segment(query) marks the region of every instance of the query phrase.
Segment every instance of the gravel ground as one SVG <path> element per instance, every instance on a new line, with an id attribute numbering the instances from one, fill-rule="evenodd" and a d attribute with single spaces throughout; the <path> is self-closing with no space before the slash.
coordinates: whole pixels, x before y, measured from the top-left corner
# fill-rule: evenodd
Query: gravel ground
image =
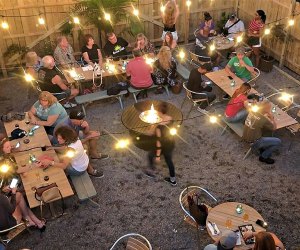
<path id="1" fill-rule="evenodd" d="M 189 184 L 199 185 L 207 189 L 218 199 L 218 203 L 229 201 L 243 202 L 255 208 L 269 224 L 269 230 L 275 233 L 284 243 L 287 249 L 300 249 L 300 197 L 299 193 L 300 161 L 300 143 L 299 134 L 292 136 L 285 128 L 275 132 L 277 136 L 283 140 L 283 146 L 278 155 L 275 155 L 276 163 L 271 166 L 260 163 L 255 155 L 251 154 L 246 160 L 242 160 L 249 146 L 241 140 L 229 130 L 221 137 L 222 127 L 213 126 L 195 109 L 189 117 L 200 116 L 184 121 L 179 133 L 182 140 L 178 138 L 174 158 L 179 186 L 173 187 L 162 181 L 168 172 L 164 162 L 158 167 L 160 171 L 156 179 L 150 179 L 144 176 L 142 170 L 147 165 L 145 152 L 131 145 L 134 155 L 128 151 L 115 151 L 113 136 L 101 136 L 98 146 L 100 151 L 111 154 L 109 160 L 93 161 L 95 167 L 104 171 L 105 178 L 92 180 L 98 193 L 94 200 L 99 206 L 91 202 L 79 204 L 76 196 L 66 199 L 67 215 L 48 222 L 46 232 L 41 239 L 38 232 L 33 230 L 32 234 L 25 233 L 19 236 L 10 243 L 9 249 L 108 249 L 118 237 L 130 232 L 137 232 L 147 237 L 155 249 L 171 250 L 184 249 L 197 250 L 198 241 L 195 229 L 186 223 L 182 223 L 183 216 L 178 200 L 181 190 Z M 126 132 L 122 135 L 113 135 L 119 138 L 129 136 L 121 122 L 121 111 L 117 102 L 113 100 L 94 103 L 87 108 L 87 118 L 93 129 L 112 132 Z M 0 81 L 1 90 L 0 95 L 1 113 L 26 110 L 35 102 L 36 96 L 26 85 L 17 79 Z M 299 85 L 282 75 L 274 69 L 271 73 L 262 73 L 257 83 L 257 91 L 265 93 L 272 91 L 268 84 L 277 88 L 287 87 L 295 95 L 299 94 Z M 184 96 L 183 90 L 180 95 L 171 94 L 169 100 L 165 94 L 156 96 L 152 91 L 148 98 L 168 100 L 179 108 Z M 200 235 L 200 248 L 213 241 L 204 230 Z M 133 97 L 128 97 L 125 101 L 125 107 L 133 104 Z M 217 113 L 224 107 L 225 102 L 214 107 Z M 190 105 L 186 102 L 182 111 L 185 115 Z M 24 98 L 25 93 L 29 93 L 28 98 Z M 298 95 L 295 101 L 300 103 Z M 290 113 L 295 116 L 296 110 Z M 38 214 L 38 208 L 33 211 Z M 291 140 L 293 142 L 289 151 Z"/>

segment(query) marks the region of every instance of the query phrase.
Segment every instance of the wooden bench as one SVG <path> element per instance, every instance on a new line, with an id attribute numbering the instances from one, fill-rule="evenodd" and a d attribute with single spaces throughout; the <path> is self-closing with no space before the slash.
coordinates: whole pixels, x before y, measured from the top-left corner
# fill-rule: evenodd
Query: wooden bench
<path id="1" fill-rule="evenodd" d="M 93 184 L 87 172 L 85 172 L 85 173 L 79 176 L 70 176 L 71 179 L 76 192 L 80 201 L 83 201 L 91 198 L 95 196 L 96 196 L 97 193 Z"/>
<path id="2" fill-rule="evenodd" d="M 177 68 L 177 72 L 183 79 L 187 80 L 189 79 L 190 71 L 190 70 L 186 68 L 186 67 L 179 63 L 178 62 Z"/>
<path id="3" fill-rule="evenodd" d="M 145 90 L 158 88 L 160 85 L 157 85 L 154 84 L 152 85 L 148 88 L 142 89 L 136 89 L 130 86 L 128 89 L 129 93 L 133 94 L 134 99 L 137 104 L 137 96 L 141 91 Z M 161 86 L 165 89 L 168 96 L 169 96 L 169 94 L 168 85 L 161 85 Z"/>
<path id="4" fill-rule="evenodd" d="M 107 94 L 107 90 L 103 90 L 105 91 L 101 91 L 84 95 L 77 96 L 76 95 L 75 100 L 78 104 L 82 105 L 82 109 L 85 115 L 86 115 L 86 113 L 84 105 L 86 103 L 90 103 L 94 101 L 102 100 L 113 97 L 117 99 L 119 101 L 121 108 L 122 109 L 123 109 L 123 105 L 122 98 L 127 92 L 126 90 L 121 91 L 119 94 L 115 95 L 109 95 Z"/>
<path id="5" fill-rule="evenodd" d="M 232 130 L 241 138 L 243 137 L 243 135 L 244 123 L 240 122 L 236 123 L 232 123 L 228 122 L 224 119 L 222 119 L 223 121 L 226 125 L 223 130 L 221 135 L 223 135 L 228 127 Z M 252 149 L 251 145 L 250 147 L 243 158 L 244 161 L 247 157 L 248 157 L 252 150 Z"/>

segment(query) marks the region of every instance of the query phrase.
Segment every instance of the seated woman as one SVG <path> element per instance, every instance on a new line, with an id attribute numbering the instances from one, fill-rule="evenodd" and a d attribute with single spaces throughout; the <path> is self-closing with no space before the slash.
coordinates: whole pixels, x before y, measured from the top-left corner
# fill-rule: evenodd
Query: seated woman
<path id="1" fill-rule="evenodd" d="M 177 66 L 175 61 L 172 56 L 170 48 L 166 46 L 162 46 L 157 56 L 158 60 L 155 61 L 153 65 L 154 72 L 153 73 L 154 83 L 159 86 L 156 91 L 157 94 L 161 94 L 163 92 L 162 87 L 162 85 L 170 84 L 168 85 L 173 86 L 176 84 L 176 70 Z"/>
<path id="2" fill-rule="evenodd" d="M 237 89 L 236 89 L 227 106 L 225 110 L 225 117 L 226 121 L 233 123 L 242 122 L 244 122 L 248 114 L 247 108 L 248 104 L 247 97 L 251 89 L 251 87 L 248 83 L 244 83 Z"/>
<path id="3" fill-rule="evenodd" d="M 43 66 L 42 61 L 42 59 L 33 51 L 29 51 L 31 52 L 27 52 L 25 56 L 26 68 L 26 73 L 31 75 L 34 79 L 38 79 L 38 73 L 39 69 Z"/>
<path id="4" fill-rule="evenodd" d="M 211 16 L 208 12 L 204 12 L 204 21 L 200 23 L 199 27 L 199 31 L 196 35 L 196 38 L 200 41 L 199 45 L 204 42 L 207 41 L 208 41 L 208 37 L 211 36 L 215 35 L 216 33 L 215 29 L 215 25 Z M 197 41 L 196 42 L 198 45 Z"/>
<path id="5" fill-rule="evenodd" d="M 66 111 L 62 105 L 58 102 L 56 97 L 55 97 L 50 93 L 46 91 L 42 91 L 39 96 L 39 100 L 33 104 L 33 105 L 28 113 L 32 124 L 44 126 L 47 133 L 47 134 L 52 135 L 56 126 L 60 124 L 70 124 L 70 120 L 68 115 Z"/>
<path id="6" fill-rule="evenodd" d="M 255 237 L 255 243 L 253 249 L 256 250 L 284 250 L 285 248 L 283 244 L 278 238 L 275 234 L 269 232 L 265 232 L 261 231 L 262 232 L 255 232 L 249 231 L 244 234 L 244 238 L 245 240 Z"/>
<path id="7" fill-rule="evenodd" d="M 82 47 L 82 55 L 84 60 L 87 64 L 94 65 L 94 63 L 98 63 L 101 67 L 102 63 L 102 56 L 100 48 L 94 43 L 94 39 L 92 35 L 88 34 L 87 34 L 84 36 L 86 44 Z"/>
<path id="8" fill-rule="evenodd" d="M 143 54 L 148 54 L 152 57 L 154 57 L 155 53 L 155 49 L 152 43 L 151 44 L 143 33 L 139 33 L 136 38 L 136 40 L 134 48 L 139 49 L 141 50 Z"/>
<path id="9" fill-rule="evenodd" d="M 175 40 L 174 41 L 173 36 L 171 32 L 166 32 L 165 38 L 163 42 L 163 46 L 168 46 L 171 50 L 171 51 L 176 48 L 177 44 Z"/>
<path id="10" fill-rule="evenodd" d="M 47 157 L 41 157 L 40 159 L 41 163 L 41 167 L 54 166 L 64 169 L 68 175 L 78 176 L 84 174 L 86 170 L 90 176 L 94 177 L 99 178 L 103 177 L 103 173 L 93 168 L 89 161 L 89 158 L 85 151 L 83 145 L 74 129 L 67 126 L 61 126 L 55 131 L 55 135 L 60 145 L 68 147 L 63 149 L 70 149 L 74 152 L 74 156 L 70 158 L 68 157 L 61 157 L 60 161 L 58 162 L 51 160 Z"/>

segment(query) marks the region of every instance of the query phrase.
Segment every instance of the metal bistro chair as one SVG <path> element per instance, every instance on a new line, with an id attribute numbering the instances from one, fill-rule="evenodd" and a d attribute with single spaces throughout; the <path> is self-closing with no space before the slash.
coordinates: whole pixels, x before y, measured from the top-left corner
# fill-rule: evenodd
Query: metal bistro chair
<path id="1" fill-rule="evenodd" d="M 213 63 L 211 61 L 211 57 L 207 56 L 204 56 L 198 55 L 190 51 L 189 53 L 190 55 L 190 63 L 195 66 L 198 67 L 201 65 L 205 64 L 206 63 L 211 63 L 209 64 Z"/>
<path id="2" fill-rule="evenodd" d="M 58 102 L 61 102 L 67 99 L 67 97 L 65 93 L 63 92 L 60 92 L 56 93 L 50 93 L 53 95 L 57 98 Z M 43 91 L 42 90 L 40 86 L 40 82 L 36 80 L 35 80 L 31 82 L 33 83 L 32 84 L 39 93 Z"/>
<path id="3" fill-rule="evenodd" d="M 181 109 L 182 109 L 186 99 L 189 99 L 192 103 L 191 107 L 190 108 L 186 118 L 188 118 L 191 112 L 193 107 L 198 106 L 202 103 L 207 103 L 208 107 L 210 105 L 207 94 L 202 92 L 200 92 L 200 93 L 189 90 L 186 85 L 187 83 L 188 82 L 184 82 L 183 85 L 183 87 L 186 91 L 186 95 L 181 105 Z M 204 95 L 203 96 L 203 98 L 201 98 L 193 99 L 192 94 Z M 197 110 L 204 114 L 205 114 L 209 113 L 205 110 L 200 108 Z"/>
<path id="4" fill-rule="evenodd" d="M 191 215 L 189 211 L 188 197 L 189 195 L 198 194 L 200 198 L 201 197 L 204 195 L 200 195 L 200 192 L 207 196 L 209 198 L 214 202 L 216 203 L 217 201 L 217 199 L 209 192 L 205 189 L 199 186 L 187 186 L 189 187 L 184 188 L 182 192 L 180 193 L 179 200 L 180 205 L 184 213 L 184 221 L 197 228 L 198 228 L 198 226 L 195 220 Z M 207 204 L 204 202 L 203 202 L 208 208 L 208 214 L 212 207 Z"/>
<path id="5" fill-rule="evenodd" d="M 0 242 L 6 247 L 10 241 L 25 230 L 26 230 L 30 233 L 29 229 L 27 228 L 26 223 L 22 222 L 8 229 L 0 231 Z"/>
<path id="6" fill-rule="evenodd" d="M 113 245 L 110 249 L 111 250 L 120 248 L 117 248 L 118 243 L 127 238 L 128 238 L 128 240 L 126 246 L 126 250 L 152 250 L 152 247 L 150 243 L 147 238 L 142 235 L 135 233 L 130 233 L 120 237 Z M 139 238 L 143 240 L 143 242 L 138 239 L 136 238 Z"/>
<path id="7" fill-rule="evenodd" d="M 256 81 L 258 77 L 259 77 L 261 73 L 259 69 L 255 67 L 254 66 L 254 70 L 255 72 L 254 77 L 250 80 L 248 82 L 252 88 L 253 87 L 256 85 Z"/>

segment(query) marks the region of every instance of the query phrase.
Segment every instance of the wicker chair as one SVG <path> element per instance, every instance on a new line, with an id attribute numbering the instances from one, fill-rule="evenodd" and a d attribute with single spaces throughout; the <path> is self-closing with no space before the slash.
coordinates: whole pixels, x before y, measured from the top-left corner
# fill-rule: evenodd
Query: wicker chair
<path id="1" fill-rule="evenodd" d="M 128 240 L 126 246 L 126 250 L 152 250 L 152 247 L 150 243 L 147 238 L 139 234 L 135 233 L 130 233 L 120 237 L 113 245 L 109 250 L 118 249 L 120 248 L 117 248 L 120 242 L 121 242 L 125 239 L 128 238 Z M 141 239 L 144 241 L 140 241 L 140 239 Z M 141 238 L 139 239 L 136 238 Z"/>

